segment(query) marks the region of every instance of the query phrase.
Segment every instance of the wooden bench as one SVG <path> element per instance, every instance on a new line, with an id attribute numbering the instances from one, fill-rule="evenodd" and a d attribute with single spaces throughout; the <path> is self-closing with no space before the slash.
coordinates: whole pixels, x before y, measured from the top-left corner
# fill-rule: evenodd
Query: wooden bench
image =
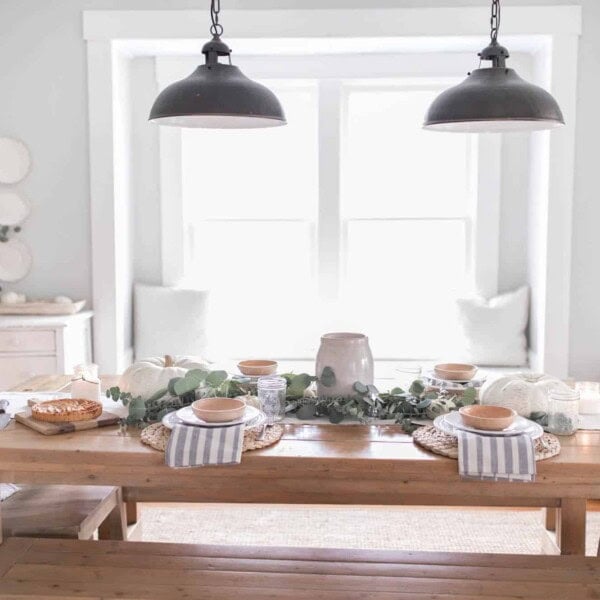
<path id="1" fill-rule="evenodd" d="M 135 542 L 61 540 L 9 538 L 0 547 L 0 599 L 39 598 L 84 599 L 112 598 L 146 600 L 185 599 L 222 600 L 493 600 L 540 599 L 547 600 L 580 600 L 600 597 L 600 559 L 572 556 L 529 556 L 292 548 L 212 546 Z"/>
<path id="2" fill-rule="evenodd" d="M 97 529 L 100 539 L 123 540 L 127 538 L 127 528 L 124 505 L 122 501 L 120 488 L 110 486 L 65 486 L 61 485 L 39 486 L 20 486 L 20 490 L 1 503 L 2 518 L 1 531 L 4 537 L 18 536 L 27 537 L 72 538 L 83 540 L 91 539 Z"/>

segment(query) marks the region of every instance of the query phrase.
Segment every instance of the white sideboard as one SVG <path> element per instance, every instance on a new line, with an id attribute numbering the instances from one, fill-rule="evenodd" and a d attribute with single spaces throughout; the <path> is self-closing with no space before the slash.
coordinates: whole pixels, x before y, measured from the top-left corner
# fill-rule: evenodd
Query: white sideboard
<path id="1" fill-rule="evenodd" d="M 6 390 L 35 375 L 72 373 L 75 365 L 82 363 L 88 363 L 92 361 L 91 338 L 91 327 L 92 311 L 84 311 L 74 315 L 56 316 L 0 316 L 0 390 Z"/>

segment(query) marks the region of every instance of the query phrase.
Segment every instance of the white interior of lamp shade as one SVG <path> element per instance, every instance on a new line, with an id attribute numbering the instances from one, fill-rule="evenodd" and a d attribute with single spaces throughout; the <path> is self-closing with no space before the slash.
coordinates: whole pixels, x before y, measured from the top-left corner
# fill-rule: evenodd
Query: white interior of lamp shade
<path id="1" fill-rule="evenodd" d="M 424 125 L 424 129 L 447 132 L 480 133 L 496 133 L 513 132 L 534 131 L 552 129 L 563 125 L 563 123 L 553 120 L 507 120 L 489 120 L 466 121 L 452 122 L 428 124 Z"/>
<path id="2" fill-rule="evenodd" d="M 246 129 L 275 127 L 285 125 L 286 121 L 281 119 L 257 116 L 221 115 L 185 115 L 181 116 L 175 116 L 152 119 L 152 122 L 166 126 L 197 128 L 226 129 Z"/>

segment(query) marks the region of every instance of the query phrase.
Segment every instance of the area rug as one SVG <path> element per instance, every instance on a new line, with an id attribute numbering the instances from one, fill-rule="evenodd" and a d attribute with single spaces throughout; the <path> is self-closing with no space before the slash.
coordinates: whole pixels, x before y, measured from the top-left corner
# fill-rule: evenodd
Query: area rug
<path id="1" fill-rule="evenodd" d="M 438 509 L 403 507 L 349 507 L 254 505 L 219 504 L 167 506 L 166 505 L 140 505 L 140 520 L 130 535 L 130 539 L 146 541 L 246 545 L 324 547 L 492 553 L 535 554 L 554 554 L 556 550 L 544 528 L 542 510 L 468 509 Z M 587 554 L 595 556 L 600 534 L 600 513 L 588 513 Z"/>

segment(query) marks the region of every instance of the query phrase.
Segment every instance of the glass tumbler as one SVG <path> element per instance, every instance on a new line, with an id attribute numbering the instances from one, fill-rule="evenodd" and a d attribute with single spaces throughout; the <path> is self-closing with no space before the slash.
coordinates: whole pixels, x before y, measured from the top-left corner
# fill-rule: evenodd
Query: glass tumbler
<path id="1" fill-rule="evenodd" d="M 556 389 L 549 392 L 548 407 L 548 429 L 551 433 L 559 435 L 571 435 L 575 433 L 579 426 L 579 405 L 580 393 L 576 390 L 570 390 L 566 391 Z"/>
<path id="2" fill-rule="evenodd" d="M 270 425 L 274 422 L 281 421 L 285 415 L 286 393 L 287 383 L 285 378 L 276 376 L 274 377 L 262 377 L 258 380 L 257 389 L 258 398 L 261 408 L 267 417 L 267 421 Z"/>

